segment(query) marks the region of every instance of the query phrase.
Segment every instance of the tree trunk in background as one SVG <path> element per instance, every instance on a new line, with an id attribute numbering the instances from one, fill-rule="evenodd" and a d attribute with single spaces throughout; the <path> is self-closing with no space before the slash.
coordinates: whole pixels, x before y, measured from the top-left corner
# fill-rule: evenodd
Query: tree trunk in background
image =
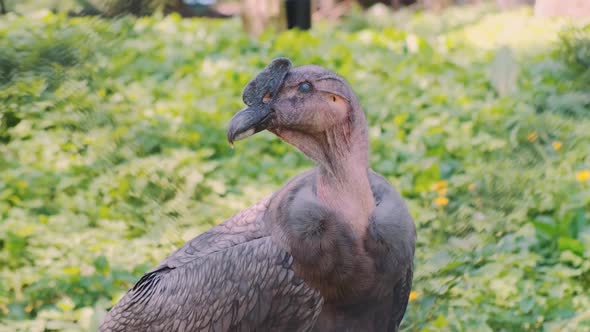
<path id="1" fill-rule="evenodd" d="M 535 15 L 542 16 L 559 16 L 582 17 L 590 17 L 590 0 L 537 0 L 535 4 Z"/>
<path id="2" fill-rule="evenodd" d="M 268 26 L 278 31 L 282 30 L 286 28 L 286 19 L 284 1 L 280 0 L 243 0 L 241 13 L 242 21 L 245 31 L 251 35 L 256 36 L 262 33 Z"/>

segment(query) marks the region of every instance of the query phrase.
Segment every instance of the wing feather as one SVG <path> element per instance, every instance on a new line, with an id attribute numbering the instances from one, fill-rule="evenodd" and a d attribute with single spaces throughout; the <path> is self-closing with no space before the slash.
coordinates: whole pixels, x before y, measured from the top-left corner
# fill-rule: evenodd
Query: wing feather
<path id="1" fill-rule="evenodd" d="M 323 301 L 319 293 L 305 284 L 292 270 L 293 259 L 287 252 L 277 246 L 266 232 L 262 218 L 268 203 L 268 199 L 240 213 L 188 242 L 156 267 L 144 275 L 111 310 L 101 326 L 99 331 L 261 331 L 278 330 L 305 331 L 310 329 L 319 315 Z"/>

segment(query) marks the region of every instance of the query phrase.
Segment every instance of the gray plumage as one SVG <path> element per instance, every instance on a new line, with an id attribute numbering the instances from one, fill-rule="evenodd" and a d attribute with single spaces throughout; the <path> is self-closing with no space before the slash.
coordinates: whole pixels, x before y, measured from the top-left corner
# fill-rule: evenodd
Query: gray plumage
<path id="1" fill-rule="evenodd" d="M 341 78 L 319 67 L 302 67 L 291 69 L 287 59 L 275 61 L 249 84 L 244 99 L 250 107 L 237 114 L 227 130 L 230 143 L 242 134 L 267 129 L 297 147 L 318 163 L 317 167 L 296 177 L 273 195 L 191 240 L 142 277 L 110 311 L 101 326 L 99 331 L 397 331 L 406 309 L 412 282 L 415 226 L 402 198 L 384 178 L 366 167 L 366 122 L 354 95 Z M 307 120 L 305 113 L 312 109 L 326 109 L 327 119 L 313 118 L 313 123 Z M 339 123 L 352 128 L 323 135 Z M 303 82 L 313 85 L 310 93 L 307 85 L 301 89 Z M 319 125 L 324 123 L 327 129 L 316 131 Z M 279 68 L 281 73 L 273 75 L 273 68 Z M 291 108 L 299 108 L 299 112 L 291 112 Z M 328 77 L 329 84 L 321 83 Z M 335 104 L 324 104 L 324 99 Z"/>

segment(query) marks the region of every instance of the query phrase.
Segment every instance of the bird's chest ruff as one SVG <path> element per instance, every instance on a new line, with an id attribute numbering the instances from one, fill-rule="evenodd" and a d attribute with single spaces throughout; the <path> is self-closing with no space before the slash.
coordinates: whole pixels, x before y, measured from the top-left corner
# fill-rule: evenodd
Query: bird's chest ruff
<path id="1" fill-rule="evenodd" d="M 291 200 L 286 197 L 287 204 L 280 204 L 269 216 L 273 223 L 272 228 L 273 238 L 288 252 L 293 256 L 293 267 L 296 273 L 304 279 L 307 284 L 320 291 L 326 301 L 353 302 L 379 295 L 374 288 L 383 277 L 376 267 L 375 254 L 367 248 L 367 243 L 373 242 L 368 231 L 368 222 L 366 221 L 361 233 L 352 227 L 347 215 L 326 206 L 311 198 L 307 199 L 296 198 Z"/>

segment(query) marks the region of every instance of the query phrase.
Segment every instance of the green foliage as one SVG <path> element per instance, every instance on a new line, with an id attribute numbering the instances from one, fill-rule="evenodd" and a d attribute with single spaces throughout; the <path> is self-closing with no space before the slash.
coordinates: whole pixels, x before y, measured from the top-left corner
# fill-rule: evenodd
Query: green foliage
<path id="1" fill-rule="evenodd" d="M 554 50 L 571 47 L 541 41 L 556 40 L 562 24 L 533 18 L 527 11 L 498 14 L 466 8 L 450 10 L 450 15 L 464 19 L 442 27 L 436 16 L 403 12 L 393 21 L 368 19 L 340 27 L 321 23 L 310 32 L 288 31 L 251 40 L 240 29 L 240 21 L 183 20 L 178 17 L 102 20 L 38 13 L 29 17 L 7 16 L 0 19 L 0 313 L 0 331 L 93 330 L 106 309 L 147 270 L 188 239 L 266 196 L 312 164 L 291 148 L 266 132 L 239 143 L 233 151 L 226 142 L 224 128 L 233 114 L 243 107 L 239 93 L 250 78 L 276 56 L 288 56 L 296 64 L 315 63 L 336 70 L 352 84 L 367 112 L 370 128 L 372 168 L 386 176 L 405 196 L 418 226 L 415 287 L 404 325 L 406 331 L 582 331 L 590 330 L 590 154 L 590 113 L 587 86 L 570 73 L 571 59 Z M 527 22 L 527 28 L 504 33 L 497 27 L 517 25 L 518 20 Z"/>
<path id="2" fill-rule="evenodd" d="M 583 28 L 571 28 L 563 33 L 561 35 L 561 46 L 559 49 L 560 55 L 565 61 L 571 70 L 574 76 L 583 84 L 587 86 L 590 85 L 590 25 Z"/>

